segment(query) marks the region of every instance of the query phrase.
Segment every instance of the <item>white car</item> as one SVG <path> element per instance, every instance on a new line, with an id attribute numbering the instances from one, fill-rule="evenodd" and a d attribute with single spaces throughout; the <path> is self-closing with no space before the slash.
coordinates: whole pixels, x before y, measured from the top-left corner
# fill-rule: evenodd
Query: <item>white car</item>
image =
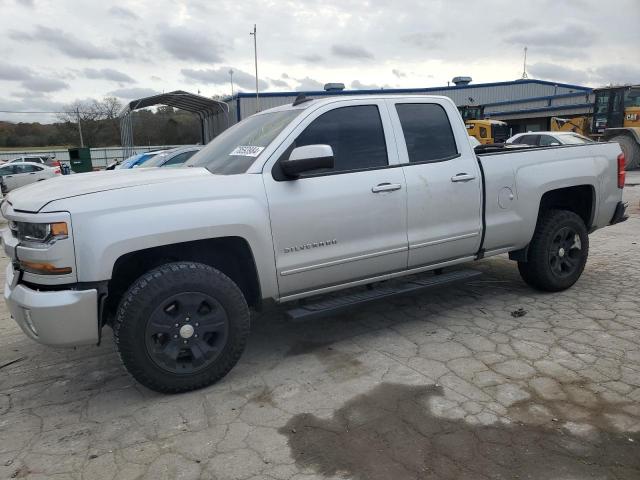
<path id="1" fill-rule="evenodd" d="M 11 162 L 0 166 L 0 176 L 2 180 L 3 187 L 2 188 L 3 192 L 8 192 L 22 186 L 51 178 L 62 173 L 60 167 L 49 167 L 45 165 L 28 162 Z"/>
<path id="2" fill-rule="evenodd" d="M 533 132 L 519 133 L 507 139 L 506 143 L 511 144 L 519 144 L 535 146 L 546 146 L 569 145 L 589 144 L 594 142 L 588 138 L 573 132 L 552 132 L 544 131 L 542 132 Z"/>

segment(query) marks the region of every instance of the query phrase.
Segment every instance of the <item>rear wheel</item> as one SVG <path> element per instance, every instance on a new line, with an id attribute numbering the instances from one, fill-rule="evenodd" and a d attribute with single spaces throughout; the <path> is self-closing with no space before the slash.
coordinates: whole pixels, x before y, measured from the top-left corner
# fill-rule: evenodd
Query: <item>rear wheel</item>
<path id="1" fill-rule="evenodd" d="M 584 269 L 588 255 L 589 241 L 587 231 L 583 220 L 574 212 L 562 210 L 550 210 L 542 213 L 538 223 L 528 250 L 528 262 L 518 262 L 519 271 L 524 281 L 534 288 L 545 291 L 559 291 L 569 288 L 578 280 Z"/>
<path id="2" fill-rule="evenodd" d="M 163 265 L 145 274 L 133 283 L 121 301 L 114 324 L 114 333 L 117 347 L 124 365 L 134 378 L 149 388 L 160 392 L 175 393 L 196 389 L 212 384 L 226 375 L 236 363 L 244 349 L 250 328 L 249 310 L 243 295 L 235 283 L 219 271 L 207 265 L 191 262 L 178 262 Z"/>
<path id="3" fill-rule="evenodd" d="M 629 135 L 619 135 L 610 139 L 611 142 L 616 142 L 620 145 L 621 149 L 625 156 L 625 169 L 629 170 L 638 168 L 640 165 L 640 145 Z"/>

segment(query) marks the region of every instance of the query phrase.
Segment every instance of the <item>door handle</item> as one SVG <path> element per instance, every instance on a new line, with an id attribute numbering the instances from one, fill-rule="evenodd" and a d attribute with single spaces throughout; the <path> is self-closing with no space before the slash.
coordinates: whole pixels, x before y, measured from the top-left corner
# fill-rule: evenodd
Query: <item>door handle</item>
<path id="1" fill-rule="evenodd" d="M 399 184 L 383 183 L 379 184 L 379 185 L 372 187 L 371 191 L 374 193 L 378 193 L 387 192 L 393 191 L 401 189 L 401 185 Z"/>
<path id="2" fill-rule="evenodd" d="M 35 175 L 35 172 L 31 172 L 28 174 L 32 175 Z"/>
<path id="3" fill-rule="evenodd" d="M 467 182 L 475 179 L 476 177 L 477 176 L 465 173 L 460 173 L 450 178 L 452 182 Z"/>

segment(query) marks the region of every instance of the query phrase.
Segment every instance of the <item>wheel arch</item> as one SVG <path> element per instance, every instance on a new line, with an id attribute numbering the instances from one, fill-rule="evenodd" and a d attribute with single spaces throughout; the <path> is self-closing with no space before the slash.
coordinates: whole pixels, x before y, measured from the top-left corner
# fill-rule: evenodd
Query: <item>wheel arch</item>
<path id="1" fill-rule="evenodd" d="M 541 196 L 538 208 L 535 228 L 545 212 L 554 209 L 571 211 L 577 214 L 584 222 L 588 232 L 593 228 L 596 211 L 596 192 L 594 186 L 589 184 L 582 184 L 548 190 Z M 509 252 L 509 259 L 526 262 L 528 258 L 528 254 L 529 244 L 523 248 Z"/>
<path id="2" fill-rule="evenodd" d="M 242 237 L 230 236 L 175 243 L 138 250 L 124 254 L 117 258 L 113 266 L 111 277 L 108 284 L 109 293 L 105 303 L 105 314 L 103 318 L 103 323 L 108 323 L 117 309 L 121 297 L 135 280 L 146 272 L 163 264 L 178 261 L 190 261 L 202 263 L 218 269 L 236 283 L 242 292 L 248 304 L 256 309 L 260 307 L 262 298 L 260 280 L 254 256 L 248 241 Z"/>

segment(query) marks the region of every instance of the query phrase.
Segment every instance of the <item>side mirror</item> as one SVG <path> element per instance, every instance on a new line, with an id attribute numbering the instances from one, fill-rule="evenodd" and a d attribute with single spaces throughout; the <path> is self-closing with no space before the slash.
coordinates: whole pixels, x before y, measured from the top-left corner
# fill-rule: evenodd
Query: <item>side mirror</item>
<path id="1" fill-rule="evenodd" d="M 317 144 L 298 147 L 291 152 L 289 158 L 280 162 L 282 170 L 286 176 L 293 178 L 299 177 L 301 173 L 318 169 L 334 167 L 334 154 L 331 146 L 323 144 Z"/>

